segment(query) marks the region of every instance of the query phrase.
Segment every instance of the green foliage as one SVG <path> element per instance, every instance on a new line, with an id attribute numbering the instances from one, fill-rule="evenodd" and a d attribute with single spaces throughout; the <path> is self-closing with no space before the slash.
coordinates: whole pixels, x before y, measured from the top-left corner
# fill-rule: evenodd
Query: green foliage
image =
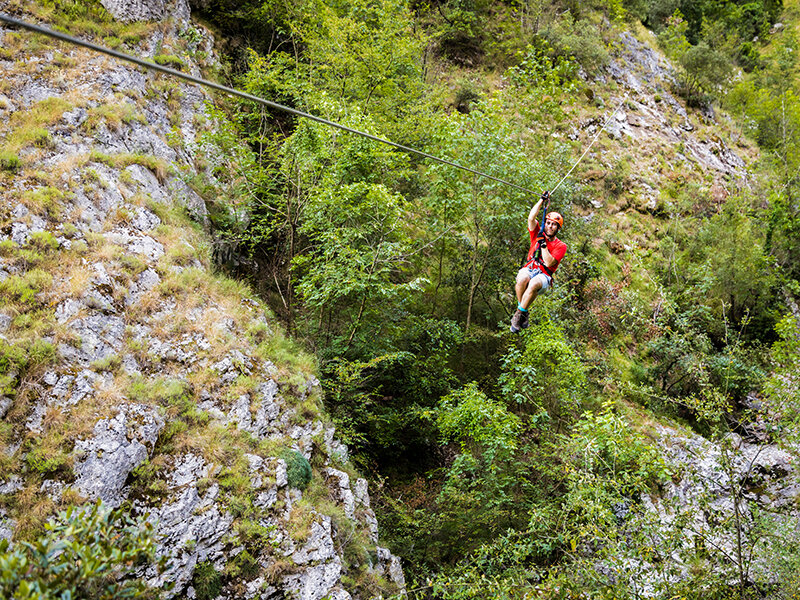
<path id="1" fill-rule="evenodd" d="M 165 161 L 157 157 L 150 155 L 136 153 L 132 154 L 128 153 L 124 153 L 109 155 L 96 150 L 92 150 L 89 155 L 89 161 L 102 163 L 112 167 L 123 169 L 126 167 L 134 164 L 142 166 L 151 170 L 158 180 L 163 183 L 166 179 L 168 168 Z"/>
<path id="2" fill-rule="evenodd" d="M 800 90 L 796 84 L 800 58 L 796 36 L 791 32 L 786 32 L 778 41 L 774 58 L 763 71 L 736 84 L 726 98 L 728 108 L 740 116 L 742 125 L 757 141 L 763 152 L 762 162 L 779 184 L 773 187 L 769 195 L 769 209 L 766 217 L 768 224 L 765 248 L 795 280 L 800 276 L 800 246 L 796 242 L 800 226 L 800 210 L 792 199 L 800 190 L 800 179 L 796 176 L 800 165 Z"/>
<path id="3" fill-rule="evenodd" d="M 163 569 L 163 562 L 157 562 L 155 556 L 156 545 L 153 525 L 144 518 L 134 519 L 120 509 L 112 511 L 99 502 L 87 507 L 70 507 L 45 526 L 46 533 L 35 542 L 20 542 L 11 551 L 6 540 L 0 541 L 0 594 L 5 598 L 29 598 L 39 600 L 74 598 L 95 598 L 99 600 L 152 597 L 152 593 L 143 581 L 135 578 L 136 569 L 146 563 L 156 563 Z"/>
<path id="4" fill-rule="evenodd" d="M 525 504 L 520 495 L 526 484 L 523 472 L 516 460 L 523 428 L 522 420 L 507 409 L 502 403 L 491 400 L 472 383 L 443 398 L 438 409 L 437 422 L 443 441 L 457 441 L 461 450 L 448 469 L 444 483 L 437 499 L 441 512 L 439 518 L 440 536 L 457 538 L 456 547 L 468 548 L 473 546 L 475 541 L 497 532 L 519 520 Z"/>
<path id="5" fill-rule="evenodd" d="M 523 347 L 512 346 L 502 360 L 504 370 L 499 382 L 505 397 L 531 415 L 534 421 L 564 418 L 578 409 L 587 398 L 587 383 L 586 370 L 574 348 L 569 343 L 561 325 L 538 311 L 531 314 L 531 319 L 540 318 L 540 322 L 532 324 L 525 337 Z"/>
<path id="6" fill-rule="evenodd" d="M 584 68 L 588 70 L 596 69 L 607 63 L 609 59 L 609 55 L 599 31 L 595 25 L 588 20 L 584 19 L 575 20 L 568 12 L 564 18 L 553 24 L 544 34 L 558 54 L 573 57 Z"/>
<path id="7" fill-rule="evenodd" d="M 653 489 L 667 478 L 667 468 L 657 450 L 633 430 L 631 424 L 617 414 L 612 401 L 606 401 L 599 413 L 584 412 L 571 433 L 571 448 L 576 468 L 568 477 L 569 493 L 566 500 L 568 510 L 582 515 L 584 527 L 596 527 L 603 523 L 610 527 L 616 520 L 612 511 L 614 504 L 626 498 L 635 498 Z"/>
<path id="8" fill-rule="evenodd" d="M 691 43 L 696 45 L 708 23 L 719 23 L 743 41 L 750 41 L 756 36 L 765 36 L 771 25 L 777 21 L 783 7 L 783 0 L 760 0 L 729 2 L 722 0 L 708 0 L 701 2 L 689 0 L 649 0 L 645 2 L 638 0 L 625 0 L 625 5 L 638 14 L 648 26 L 660 32 L 665 27 L 669 27 L 670 18 L 678 11 L 686 21 L 686 32 Z"/>
<path id="9" fill-rule="evenodd" d="M 285 449 L 279 457 L 285 461 L 287 469 L 287 479 L 290 486 L 302 490 L 306 488 L 310 482 L 312 477 L 312 471 L 311 466 L 306 458 L 298 452 L 290 449 Z"/>
<path id="10" fill-rule="evenodd" d="M 5 157 L 16 154 L 22 149 L 29 146 L 44 148 L 49 147 L 52 142 L 51 135 L 47 127 L 55 124 L 60 120 L 64 112 L 72 108 L 71 104 L 59 95 L 34 103 L 28 110 L 15 112 L 10 119 L 11 131 L 4 141 L 5 147 L 0 149 Z"/>
<path id="11" fill-rule="evenodd" d="M 333 4 L 316 4 L 316 9 L 305 14 L 299 29 L 299 37 L 306 45 L 305 58 L 315 67 L 310 79 L 316 87 L 321 87 L 331 94 L 360 106 L 377 115 L 389 115 L 398 111 L 402 114 L 409 102 L 416 98 L 421 90 L 421 73 L 418 59 L 423 45 L 412 29 L 411 14 L 403 0 L 381 0 L 374 2 L 363 0 L 347 0 Z"/>
<path id="12" fill-rule="evenodd" d="M 13 300 L 24 304 L 33 305 L 36 301 L 37 295 L 52 284 L 52 276 L 48 273 L 41 269 L 36 268 L 29 271 L 22 275 L 13 275 L 8 277 L 0 282 L 0 293 Z"/>
<path id="13" fill-rule="evenodd" d="M 723 52 L 712 47 L 704 40 L 693 46 L 686 37 L 689 24 L 678 10 L 667 21 L 667 26 L 659 35 L 659 41 L 666 52 L 679 66 L 679 91 L 689 103 L 696 106 L 705 102 L 705 94 L 719 95 L 722 87 L 730 78 L 732 71 L 729 59 Z"/>
<path id="14" fill-rule="evenodd" d="M 680 265 L 687 278 L 694 286 L 689 293 L 694 296 L 703 298 L 702 304 L 714 311 L 717 323 L 723 324 L 725 317 L 729 317 L 735 326 L 739 327 L 747 320 L 752 320 L 757 330 L 771 328 L 774 318 L 770 311 L 770 304 L 776 283 L 775 273 L 770 266 L 770 259 L 764 252 L 764 238 L 759 224 L 747 216 L 748 209 L 744 199 L 731 198 L 721 212 L 702 224 L 697 233 L 687 244 L 687 251 L 680 259 Z M 721 338 L 723 332 L 712 329 L 712 333 Z"/>
<path id="15" fill-rule="evenodd" d="M 219 595 L 222 590 L 222 574 L 215 569 L 213 564 L 209 562 L 203 562 L 196 565 L 192 579 L 192 585 L 195 589 L 197 600 L 211 600 Z"/>
<path id="16" fill-rule="evenodd" d="M 6 150 L 0 150 L 0 169 L 11 172 L 15 172 L 22 168 L 22 163 L 17 154 Z"/>
<path id="17" fill-rule="evenodd" d="M 60 203 L 65 197 L 65 193 L 58 189 L 50 186 L 38 188 L 24 193 L 28 201 L 43 208 L 48 214 L 54 218 L 60 217 Z"/>
<path id="18" fill-rule="evenodd" d="M 164 66 L 180 71 L 185 70 L 185 63 L 181 58 L 173 54 L 158 54 L 153 57 L 153 60 L 156 64 Z"/>
<path id="19" fill-rule="evenodd" d="M 135 121 L 143 124 L 145 121 L 144 117 L 136 112 L 135 104 L 120 97 L 118 103 L 106 102 L 90 109 L 86 119 L 82 125 L 85 130 L 90 133 L 95 133 L 98 129 L 101 123 L 105 123 L 108 128 L 117 131 L 121 128 L 122 124 L 129 124 Z"/>
<path id="20" fill-rule="evenodd" d="M 12 394 L 15 388 L 20 369 L 24 367 L 27 363 L 27 356 L 25 351 L 22 347 L 10 344 L 6 340 L 0 339 L 0 393 L 5 394 Z"/>
<path id="21" fill-rule="evenodd" d="M 56 361 L 56 350 L 53 344 L 43 339 L 37 339 L 31 342 L 12 344 L 4 339 L 0 339 L 0 393 L 7 394 L 13 394 L 22 378 L 28 375 L 36 374 L 39 369 Z"/>
<path id="22" fill-rule="evenodd" d="M 728 81 L 732 74 L 732 69 L 729 61 L 723 53 L 713 49 L 704 42 L 700 43 L 690 48 L 680 57 L 679 62 L 682 68 L 682 86 L 681 91 L 690 103 L 697 105 L 700 92 L 719 94 L 724 84 Z"/>
<path id="23" fill-rule="evenodd" d="M 779 427 L 781 438 L 795 440 L 798 435 L 798 424 L 800 424 L 800 388 L 796 375 L 800 370 L 800 340 L 797 335 L 797 319 L 792 315 L 787 315 L 776 324 L 776 330 L 779 336 L 779 340 L 775 342 L 772 349 L 773 363 L 773 372 L 766 382 L 764 388 L 772 402 L 779 417 Z"/>
<path id="24" fill-rule="evenodd" d="M 681 92 L 698 104 L 720 95 L 733 57 L 754 67 L 755 78 L 727 99 L 762 141 L 765 170 L 781 165 L 783 191 L 732 199 L 727 207 L 707 201 L 706 182 L 676 170 L 655 214 L 630 219 L 620 231 L 639 241 L 651 224 L 675 209 L 680 231 L 666 230 L 660 253 L 640 247 L 614 256 L 594 242 L 609 232 L 571 213 L 571 200 L 588 194 L 567 180 L 558 193 L 570 250 L 552 295 L 536 300 L 529 329 L 516 339 L 496 328 L 513 306 L 510 281 L 528 242 L 523 223 L 532 199 L 522 192 L 247 102 L 209 109 L 213 125 L 199 140 L 194 188 L 209 202 L 217 263 L 252 280 L 293 335 L 306 340 L 317 354 L 327 410 L 356 457 L 387 478 L 388 529 L 408 563 L 407 576 L 430 577 L 434 596 L 443 598 L 526 597 L 631 597 L 622 568 L 601 574 L 598 564 L 650 565 L 662 575 L 664 595 L 717 594 L 724 579 L 697 551 L 682 555 L 696 572 L 686 585 L 671 584 L 670 559 L 659 558 L 644 534 L 663 536 L 666 552 L 680 552 L 684 529 L 627 526 L 645 514 L 642 506 L 668 474 L 624 403 L 632 398 L 659 414 L 680 417 L 707 434 L 717 433 L 739 398 L 759 388 L 778 307 L 776 292 L 797 266 L 796 153 L 793 139 L 795 91 L 789 44 L 781 66 L 755 61 L 761 47 L 751 36 L 775 18 L 774 3 L 664 0 L 569 3 L 444 2 L 412 5 L 396 0 L 291 3 L 219 0 L 205 6 L 206 16 L 236 34 L 233 75 L 246 90 L 424 150 L 532 189 L 550 188 L 578 154 L 565 135 L 589 102 L 598 107 L 609 92 L 576 76 L 605 64 L 624 9 L 646 19 L 679 69 Z M 267 537 L 249 521 L 254 511 L 246 468 L 238 461 L 218 477 L 231 513 L 241 519 L 247 553 L 225 567 L 229 577 L 245 573 Z M 247 333 L 265 359 L 295 354 L 274 327 L 257 326 Z M 156 398 L 176 417 L 164 437 L 188 432 L 193 419 L 186 393 Z M 312 472 L 307 462 L 285 452 L 291 486 L 307 486 Z M 627 158 L 605 182 L 605 192 L 626 201 Z M 365 560 L 361 543 L 344 550 L 354 565 Z M 164 291 L 182 291 L 190 282 L 176 278 L 164 283 Z M 298 411 L 298 420 L 313 412 L 313 399 Z"/>
<path id="25" fill-rule="evenodd" d="M 226 565 L 225 572 L 227 576 L 235 579 L 240 578 L 247 580 L 252 580 L 260 573 L 260 565 L 257 559 L 245 549 L 238 554 Z"/>
<path id="26" fill-rule="evenodd" d="M 518 438 L 522 430 L 522 423 L 519 417 L 509 412 L 503 404 L 490 399 L 478 389 L 474 382 L 442 398 L 437 419 L 437 425 L 444 441 L 458 441 L 462 451 L 472 448 L 492 448 L 494 452 L 507 456 L 517 449 Z"/>

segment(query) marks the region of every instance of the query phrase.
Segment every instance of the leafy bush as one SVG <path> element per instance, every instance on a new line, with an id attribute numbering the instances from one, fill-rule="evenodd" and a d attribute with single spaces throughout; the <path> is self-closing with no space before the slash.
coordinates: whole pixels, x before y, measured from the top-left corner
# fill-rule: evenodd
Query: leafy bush
<path id="1" fill-rule="evenodd" d="M 222 589 L 222 575 L 215 569 L 213 564 L 209 562 L 203 562 L 198 564 L 195 568 L 192 580 L 192 585 L 195 590 L 197 600 L 211 600 L 219 595 Z"/>
<path id="2" fill-rule="evenodd" d="M 53 277 L 45 271 L 37 268 L 27 272 L 23 275 L 13 275 L 8 277 L 0 282 L 0 293 L 25 304 L 35 304 L 37 295 L 52 284 Z"/>
<path id="3" fill-rule="evenodd" d="M 500 378 L 501 389 L 510 402 L 516 404 L 527 413 L 535 415 L 535 419 L 557 419 L 576 411 L 586 398 L 587 384 L 586 371 L 577 352 L 569 343 L 562 327 L 544 315 L 540 323 L 532 325 L 524 339 L 523 348 L 511 347 L 503 360 L 503 373 Z M 539 316 L 542 312 L 534 304 L 534 310 Z M 535 318 L 532 312 L 531 321 Z"/>
<path id="4" fill-rule="evenodd" d="M 37 368 L 51 364 L 56 360 L 56 350 L 54 345 L 42 339 L 37 339 L 29 344 L 11 344 L 0 338 L 0 394 L 12 394 L 16 388 L 17 382 L 27 374 L 34 372 Z"/>
<path id="5" fill-rule="evenodd" d="M 63 600 L 69 598 L 91 598 L 95 600 L 115 600 L 119 598 L 141 598 L 155 595 L 144 582 L 133 575 L 144 563 L 153 563 L 163 569 L 164 562 L 155 558 L 156 545 L 153 525 L 144 518 L 135 519 L 120 509 L 110 510 L 99 501 L 88 507 L 70 507 L 45 526 L 46 533 L 33 543 L 21 542 L 12 551 L 7 540 L 0 540 L 0 597 L 45 600 Z"/>
<path id="6" fill-rule="evenodd" d="M 311 466 L 307 459 L 301 454 L 295 450 L 287 449 L 281 453 L 280 458 L 286 462 L 287 470 L 287 477 L 289 485 L 293 487 L 301 490 L 306 488 L 310 482 L 312 477 L 312 471 Z"/>
<path id="7" fill-rule="evenodd" d="M 522 423 L 519 417 L 509 412 L 503 404 L 489 398 L 478 389 L 474 381 L 463 388 L 444 397 L 440 404 L 437 424 L 444 440 L 458 441 L 463 451 L 469 448 L 492 448 L 502 451 L 502 455 L 516 450 L 518 437 L 522 429 Z"/>
<path id="8" fill-rule="evenodd" d="M 610 58 L 597 27 L 587 20 L 581 19 L 575 21 L 571 15 L 568 13 L 545 32 L 545 36 L 559 55 L 574 57 L 581 66 L 588 70 L 593 70 L 607 63 Z"/>
<path id="9" fill-rule="evenodd" d="M 60 449 L 52 450 L 40 446 L 36 446 L 28 452 L 25 459 L 30 468 L 44 475 L 51 475 L 60 474 L 63 476 L 71 471 L 72 463 L 72 458 L 70 454 Z"/>

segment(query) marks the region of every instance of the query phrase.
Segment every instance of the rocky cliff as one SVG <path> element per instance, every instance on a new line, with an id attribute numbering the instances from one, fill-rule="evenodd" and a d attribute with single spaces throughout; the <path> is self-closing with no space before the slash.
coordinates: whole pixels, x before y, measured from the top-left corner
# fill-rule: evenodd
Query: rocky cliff
<path id="1" fill-rule="evenodd" d="M 29 537 L 60 507 L 97 499 L 148 517 L 158 525 L 160 554 L 170 557 L 168 571 L 143 573 L 155 588 L 174 581 L 170 594 L 181 597 L 343 599 L 395 594 L 405 587 L 399 560 L 380 545 L 366 482 L 349 465 L 347 451 L 323 415 L 312 360 L 286 339 L 264 305 L 243 285 L 215 273 L 211 262 L 204 201 L 187 183 L 198 173 L 197 139 L 207 122 L 204 91 L 93 53 L 22 32 L 0 29 L 0 165 L 0 370 L 2 377 L 0 448 L 0 535 L 13 540 Z M 211 34 L 192 22 L 186 2 L 105 0 L 116 21 L 104 23 L 127 51 L 197 73 L 214 65 Z M 27 20 L 48 14 L 10 1 L 0 8 Z"/>

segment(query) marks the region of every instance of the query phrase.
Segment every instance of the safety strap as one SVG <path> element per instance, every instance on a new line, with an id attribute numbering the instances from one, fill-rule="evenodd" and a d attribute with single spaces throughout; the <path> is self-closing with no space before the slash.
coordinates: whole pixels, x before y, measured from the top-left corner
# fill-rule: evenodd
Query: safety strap
<path id="1" fill-rule="evenodd" d="M 535 264 L 537 269 L 538 268 L 550 277 L 552 278 L 554 272 L 542 263 L 538 261 L 534 255 L 524 266 L 524 268 L 530 268 L 530 265 Z"/>

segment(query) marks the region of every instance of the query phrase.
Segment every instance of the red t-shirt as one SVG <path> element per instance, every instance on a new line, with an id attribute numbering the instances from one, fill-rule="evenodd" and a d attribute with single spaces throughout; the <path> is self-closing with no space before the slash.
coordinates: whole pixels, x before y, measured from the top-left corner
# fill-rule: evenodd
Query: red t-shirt
<path id="1" fill-rule="evenodd" d="M 567 245 L 556 237 L 546 243 L 547 250 L 556 261 L 556 264 L 547 268 L 551 273 L 555 272 L 561 260 L 565 254 L 567 249 Z M 529 265 L 533 259 L 537 246 L 536 238 L 539 233 L 539 225 L 538 222 L 533 231 L 529 230 L 531 245 L 527 257 L 526 262 L 529 266 L 538 265 L 538 261 L 534 261 L 533 265 Z"/>

